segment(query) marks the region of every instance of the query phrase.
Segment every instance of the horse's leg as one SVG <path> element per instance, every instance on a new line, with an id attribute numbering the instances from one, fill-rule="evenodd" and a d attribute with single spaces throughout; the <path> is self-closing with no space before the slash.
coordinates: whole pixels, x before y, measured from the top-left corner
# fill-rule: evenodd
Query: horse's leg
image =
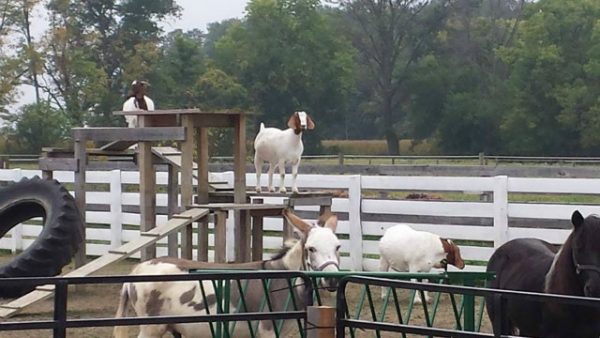
<path id="1" fill-rule="evenodd" d="M 254 161 L 255 168 L 256 174 L 256 189 L 255 187 L 256 192 L 260 193 L 261 191 L 261 184 L 260 180 L 262 168 L 262 163 L 264 162 L 260 159 L 259 159 L 257 154 L 255 154 Z"/>
<path id="2" fill-rule="evenodd" d="M 296 161 L 292 162 L 292 190 L 294 193 L 298 193 L 299 192 L 296 181 L 297 179 L 298 172 L 298 168 L 300 163 L 300 159 L 299 157 Z"/>
<path id="3" fill-rule="evenodd" d="M 279 192 L 281 193 L 285 193 L 287 192 L 285 186 L 285 161 L 283 160 L 279 160 L 278 165 L 280 177 L 280 185 Z"/>
<path id="4" fill-rule="evenodd" d="M 387 272 L 389 271 L 389 267 L 390 265 L 387 259 L 382 255 L 380 255 L 379 267 L 379 271 L 382 272 Z M 382 286 L 381 291 L 381 298 L 383 299 L 386 297 L 387 291 L 388 288 Z"/>
<path id="5" fill-rule="evenodd" d="M 268 177 L 268 191 L 270 192 L 274 192 L 275 190 L 273 186 L 273 176 L 274 168 L 275 164 L 273 162 L 269 162 Z"/>

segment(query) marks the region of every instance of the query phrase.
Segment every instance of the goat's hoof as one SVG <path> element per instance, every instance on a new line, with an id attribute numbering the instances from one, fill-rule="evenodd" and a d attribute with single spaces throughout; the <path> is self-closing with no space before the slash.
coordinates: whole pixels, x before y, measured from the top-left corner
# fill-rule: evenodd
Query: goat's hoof
<path id="1" fill-rule="evenodd" d="M 257 193 L 261 193 L 261 187 L 256 187 L 255 190 Z"/>
<path id="2" fill-rule="evenodd" d="M 297 189 L 292 189 L 292 192 L 295 194 L 299 194 L 299 190 L 296 188 Z"/>
<path id="3" fill-rule="evenodd" d="M 286 188 L 281 188 L 280 187 L 279 192 L 284 194 L 288 192 L 287 191 Z"/>
<path id="4" fill-rule="evenodd" d="M 273 188 L 269 188 L 268 191 L 272 193 L 276 192 L 275 191 L 275 189 Z"/>

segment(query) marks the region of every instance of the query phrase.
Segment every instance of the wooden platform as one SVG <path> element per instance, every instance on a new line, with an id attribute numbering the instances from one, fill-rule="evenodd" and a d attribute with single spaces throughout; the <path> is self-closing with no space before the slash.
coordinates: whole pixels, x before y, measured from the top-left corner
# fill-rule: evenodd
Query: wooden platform
<path id="1" fill-rule="evenodd" d="M 175 215 L 164 224 L 146 232 L 141 232 L 140 237 L 121 246 L 77 269 L 63 276 L 68 277 L 80 277 L 90 275 L 108 265 L 124 259 L 131 256 L 145 247 L 154 243 L 170 234 L 174 233 L 196 221 L 208 216 L 210 210 L 202 208 L 192 208 L 180 214 Z M 30 293 L 3 305 L 0 305 L 0 318 L 8 318 L 17 314 L 29 306 L 39 301 L 41 301 L 53 295 L 54 285 L 44 285 L 38 287 Z"/>

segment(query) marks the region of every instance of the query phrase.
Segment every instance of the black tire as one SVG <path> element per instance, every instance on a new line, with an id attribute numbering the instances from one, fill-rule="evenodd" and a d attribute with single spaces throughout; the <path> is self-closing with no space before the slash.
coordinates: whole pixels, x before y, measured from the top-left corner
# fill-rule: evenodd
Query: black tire
<path id="1" fill-rule="evenodd" d="M 34 217 L 42 217 L 44 221 L 44 226 L 39 236 L 30 246 L 7 263 L 0 266 L 0 278 L 19 277 L 49 277 L 59 275 L 63 267 L 69 263 L 83 241 L 82 232 L 84 228 L 81 216 L 75 203 L 73 196 L 57 180 L 43 180 L 36 176 L 31 179 L 26 178 L 0 189 L 0 237 L 4 236 L 8 231 L 16 225 Z M 26 286 L 0 287 L 0 297 L 7 298 L 19 297 L 35 288 Z"/>

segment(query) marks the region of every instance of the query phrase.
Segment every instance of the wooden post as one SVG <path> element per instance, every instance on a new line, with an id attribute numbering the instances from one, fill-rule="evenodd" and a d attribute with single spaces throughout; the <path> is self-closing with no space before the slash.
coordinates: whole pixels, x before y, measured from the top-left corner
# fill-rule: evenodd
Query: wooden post
<path id="1" fill-rule="evenodd" d="M 139 187 L 140 195 L 140 216 L 141 220 L 140 227 L 140 232 L 145 232 L 155 228 L 156 224 L 156 175 L 153 164 L 152 143 L 145 141 L 138 144 L 138 162 L 140 177 L 140 183 Z M 141 260 L 145 261 L 156 257 L 156 245 L 149 245 L 141 250 Z M 138 118 L 140 128 L 149 126 L 149 118 L 140 114 Z"/>
<path id="2" fill-rule="evenodd" d="M 86 138 L 74 139 L 74 156 L 76 160 L 75 182 L 74 186 L 75 198 L 77 207 L 81 215 L 82 223 L 82 227 L 81 232 L 83 239 L 82 245 L 80 247 L 74 258 L 76 269 L 86 264 L 86 237 L 85 233 L 86 227 L 86 191 L 85 187 L 87 162 L 86 143 Z"/>
<path id="3" fill-rule="evenodd" d="M 245 168 L 246 158 L 246 144 L 245 115 L 241 114 L 234 116 L 234 149 L 233 153 L 234 157 L 234 203 L 246 203 L 246 182 L 245 178 L 246 172 Z M 249 247 L 239 247 L 245 243 L 244 234 L 248 235 L 249 219 L 244 211 L 234 210 L 234 233 L 236 246 L 235 251 L 235 258 L 236 262 L 244 261 L 249 259 Z"/>
<path id="4" fill-rule="evenodd" d="M 178 201 L 178 175 L 179 173 L 175 166 L 170 164 L 168 167 L 167 200 L 168 200 L 168 218 L 170 218 L 175 214 L 179 212 Z M 178 232 L 168 235 L 168 256 L 177 258 L 179 255 L 179 247 L 178 242 L 179 233 Z"/>
<path id="5" fill-rule="evenodd" d="M 214 242 L 215 262 L 220 263 L 226 263 L 226 222 L 228 211 L 218 210 L 214 214 L 214 221 L 215 225 L 214 236 Z"/>
<path id="6" fill-rule="evenodd" d="M 188 115 L 183 115 L 181 122 L 183 127 L 185 127 L 185 141 L 182 142 L 181 150 L 182 154 L 181 171 L 181 202 L 184 209 L 192 204 L 193 184 L 193 171 L 194 133 L 193 118 Z M 193 248 L 192 237 L 192 224 L 182 229 L 181 236 L 181 258 L 192 259 L 192 252 Z"/>
<path id="7" fill-rule="evenodd" d="M 53 171 L 51 170 L 42 170 L 42 178 L 45 180 L 52 180 L 53 178 Z"/>
<path id="8" fill-rule="evenodd" d="M 497 248 L 508 241 L 508 176 L 496 176 L 494 179 L 493 201 L 494 219 L 494 248 Z"/>
<path id="9" fill-rule="evenodd" d="M 308 306 L 307 311 L 306 338 L 335 338 L 336 320 L 336 309 L 328 306 Z"/>
<path id="10" fill-rule="evenodd" d="M 252 254 L 251 261 L 259 261 L 263 259 L 263 224 L 264 216 L 260 215 L 252 216 L 252 240 L 251 245 Z M 264 204 L 264 199 L 260 198 L 253 199 L 253 203 L 258 204 Z"/>
<path id="11" fill-rule="evenodd" d="M 123 225 L 122 216 L 122 195 L 121 172 L 120 170 L 112 170 L 110 178 L 110 207 L 111 221 L 110 225 L 111 239 L 111 249 L 115 249 L 122 245 L 122 236 L 123 232 L 122 223 Z"/>
<path id="12" fill-rule="evenodd" d="M 250 261 L 250 238 L 248 210 L 237 210 L 239 223 L 235 223 L 242 226 L 235 227 L 234 231 L 235 241 L 235 262 L 246 262 Z"/>
<path id="13" fill-rule="evenodd" d="M 208 157 L 208 134 L 206 128 L 198 128 L 196 132 L 196 146 L 198 158 L 197 163 L 198 167 L 197 180 L 197 203 L 202 204 L 206 204 L 209 202 Z M 203 218 L 204 222 L 198 222 L 198 240 L 197 259 L 200 261 L 208 261 L 208 245 L 209 247 L 208 235 L 209 235 L 207 218 Z"/>

